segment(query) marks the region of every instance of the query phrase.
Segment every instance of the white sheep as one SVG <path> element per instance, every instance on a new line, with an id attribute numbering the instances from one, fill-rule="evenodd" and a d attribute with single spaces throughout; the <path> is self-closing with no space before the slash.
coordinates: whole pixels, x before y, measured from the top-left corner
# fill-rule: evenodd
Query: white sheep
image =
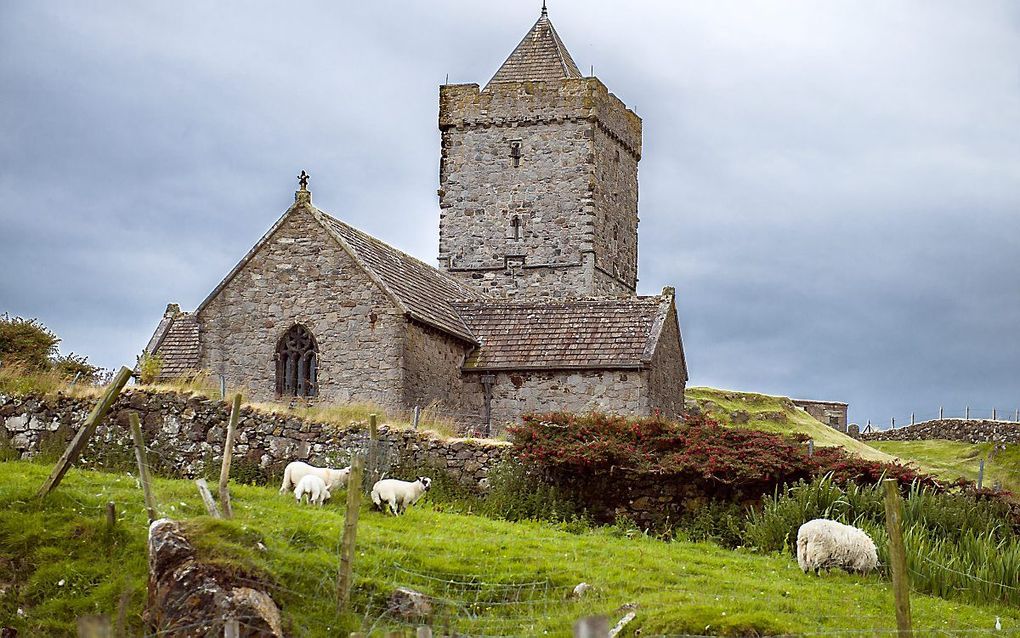
<path id="1" fill-rule="evenodd" d="M 325 500 L 329 499 L 331 495 L 324 480 L 319 476 L 312 474 L 307 474 L 300 479 L 294 491 L 295 498 L 300 505 L 303 501 L 303 497 L 308 496 L 308 504 L 315 504 L 321 507 Z"/>
<path id="2" fill-rule="evenodd" d="M 350 472 L 350 467 L 341 469 L 319 468 L 300 461 L 296 461 L 288 464 L 285 469 L 280 494 L 295 488 L 304 476 L 311 474 L 320 477 L 329 489 L 341 488 L 346 486 Z"/>
<path id="3" fill-rule="evenodd" d="M 390 510 L 395 516 L 403 513 L 407 508 L 415 503 L 429 488 L 431 484 L 431 479 L 426 477 L 418 477 L 414 482 L 410 482 L 393 479 L 380 480 L 374 484 L 371 495 L 373 503 L 382 511 L 384 504 L 388 505 Z"/>
<path id="4" fill-rule="evenodd" d="M 810 570 L 817 571 L 834 567 L 840 567 L 849 572 L 858 572 L 865 573 L 875 569 L 878 565 L 877 549 L 873 541 L 867 533 L 858 528 L 827 519 L 815 519 L 803 524 L 799 529 L 797 540 L 797 554 L 798 564 L 805 573 Z"/>

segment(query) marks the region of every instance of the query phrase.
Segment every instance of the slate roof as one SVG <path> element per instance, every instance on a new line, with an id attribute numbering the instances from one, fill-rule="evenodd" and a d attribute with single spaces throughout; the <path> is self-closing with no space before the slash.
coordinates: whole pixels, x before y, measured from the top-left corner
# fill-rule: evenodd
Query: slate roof
<path id="1" fill-rule="evenodd" d="M 582 77 L 581 73 L 561 40 L 543 8 L 542 14 L 536 23 L 493 76 L 489 83 L 531 81 L 543 81 Z"/>
<path id="2" fill-rule="evenodd" d="M 193 314 L 172 310 L 177 307 L 172 305 L 168 309 L 146 349 L 148 353 L 157 355 L 164 361 L 159 379 L 172 379 L 197 371 L 200 363 L 199 324 Z"/>
<path id="3" fill-rule="evenodd" d="M 317 217 L 336 239 L 343 245 L 390 296 L 403 311 L 414 319 L 471 342 L 475 341 L 471 332 L 454 309 L 451 302 L 458 300 L 479 298 L 477 292 L 435 268 L 367 234 L 316 209 Z"/>
<path id="4" fill-rule="evenodd" d="M 672 296 L 599 299 L 584 299 L 556 302 L 489 300 L 458 302 L 453 305 L 481 344 L 467 358 L 463 368 L 479 370 L 570 369 L 627 369 L 640 368 L 650 362 L 663 325 L 672 305 Z"/>

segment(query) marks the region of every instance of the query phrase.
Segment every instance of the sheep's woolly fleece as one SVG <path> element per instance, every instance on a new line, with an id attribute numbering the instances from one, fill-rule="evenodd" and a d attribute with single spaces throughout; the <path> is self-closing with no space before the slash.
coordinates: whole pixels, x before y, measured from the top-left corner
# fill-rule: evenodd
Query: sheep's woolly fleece
<path id="1" fill-rule="evenodd" d="M 799 528 L 797 540 L 797 554 L 798 564 L 804 572 L 839 567 L 852 572 L 868 572 L 878 567 L 877 549 L 873 541 L 867 533 L 858 528 L 827 519 L 814 519 L 804 524 Z"/>

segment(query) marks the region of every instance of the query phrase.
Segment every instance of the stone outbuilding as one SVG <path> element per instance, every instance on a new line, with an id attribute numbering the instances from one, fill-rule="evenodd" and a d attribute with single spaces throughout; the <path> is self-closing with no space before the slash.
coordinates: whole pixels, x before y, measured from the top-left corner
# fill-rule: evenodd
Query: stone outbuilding
<path id="1" fill-rule="evenodd" d="M 652 296 L 637 296 L 637 163 L 640 157 L 641 120 L 595 78 L 582 78 L 543 9 L 540 19 L 484 89 L 472 84 L 440 87 L 440 127 L 443 139 L 440 181 L 440 268 L 432 267 L 314 207 L 304 172 L 295 202 L 192 313 L 170 304 L 146 350 L 163 358 L 163 376 L 174 377 L 205 369 L 258 400 L 374 403 L 396 414 L 429 406 L 473 430 L 488 431 L 531 411 L 603 411 L 627 414 L 679 416 L 688 377 L 673 287 Z"/>

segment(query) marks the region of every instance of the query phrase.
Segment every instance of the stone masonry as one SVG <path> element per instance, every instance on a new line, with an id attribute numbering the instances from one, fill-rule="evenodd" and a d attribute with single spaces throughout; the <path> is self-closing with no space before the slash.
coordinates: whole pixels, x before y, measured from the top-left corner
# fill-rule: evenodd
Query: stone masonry
<path id="1" fill-rule="evenodd" d="M 192 478 L 219 467 L 230 406 L 221 401 L 177 393 L 155 393 L 139 390 L 124 391 L 94 436 L 78 466 L 101 469 L 112 455 L 133 464 L 127 417 L 132 410 L 140 415 L 152 465 L 161 473 Z M 359 422 L 345 427 L 308 421 L 295 416 L 258 411 L 246 406 L 242 409 L 234 451 L 236 468 L 246 465 L 259 468 L 264 474 L 277 474 L 288 461 L 301 460 L 324 466 L 345 466 L 353 454 L 365 450 L 368 442 L 367 425 Z M 505 458 L 510 445 L 501 442 L 442 438 L 428 432 L 399 429 L 382 423 L 379 428 L 384 468 L 405 479 L 399 468 L 412 472 L 418 468 L 439 467 L 467 486 L 476 488 L 493 466 Z M 33 457 L 48 440 L 51 451 L 62 448 L 87 416 L 96 401 L 69 397 L 0 396 L 0 442 L 5 441 L 23 458 Z"/>
<path id="2" fill-rule="evenodd" d="M 440 178 L 440 266 L 491 296 L 633 295 L 637 279 L 637 168 L 641 145 L 641 120 L 594 77 L 543 82 L 509 82 L 492 84 L 483 91 L 475 84 L 442 86 L 440 92 L 440 129 L 443 133 Z M 519 160 L 512 158 L 512 145 L 519 145 Z"/>
<path id="3" fill-rule="evenodd" d="M 947 440 L 971 443 L 986 442 L 1020 444 L 1020 423 L 1003 421 L 956 419 L 936 419 L 898 428 L 885 430 L 861 435 L 862 440 L 886 441 L 891 440 L 909 441 L 914 440 Z"/>
<path id="4" fill-rule="evenodd" d="M 200 336 L 203 369 L 226 376 L 234 387 L 243 386 L 247 395 L 257 400 L 274 399 L 275 375 L 274 350 L 281 335 L 297 322 L 319 337 L 318 354 L 320 393 L 339 403 L 370 402 L 395 411 L 401 407 L 400 398 L 403 393 L 402 340 L 406 320 L 389 299 L 338 244 L 327 237 L 310 211 L 297 206 L 239 273 L 230 279 L 197 313 L 202 325 Z M 352 356 L 351 350 L 333 346 L 340 343 L 358 343 L 358 356 Z"/>
<path id="5" fill-rule="evenodd" d="M 440 88 L 440 268 L 430 266 L 314 207 L 304 171 L 293 204 L 192 313 L 170 304 L 145 351 L 164 359 L 164 379 L 206 371 L 258 401 L 376 404 L 391 414 L 408 414 L 418 405 L 457 422 L 465 432 L 495 432 L 527 412 L 590 411 L 680 417 L 688 375 L 672 287 L 655 296 L 637 296 L 638 165 L 642 146 L 642 120 L 595 77 L 583 77 L 544 12 L 488 84 L 445 85 Z"/>

